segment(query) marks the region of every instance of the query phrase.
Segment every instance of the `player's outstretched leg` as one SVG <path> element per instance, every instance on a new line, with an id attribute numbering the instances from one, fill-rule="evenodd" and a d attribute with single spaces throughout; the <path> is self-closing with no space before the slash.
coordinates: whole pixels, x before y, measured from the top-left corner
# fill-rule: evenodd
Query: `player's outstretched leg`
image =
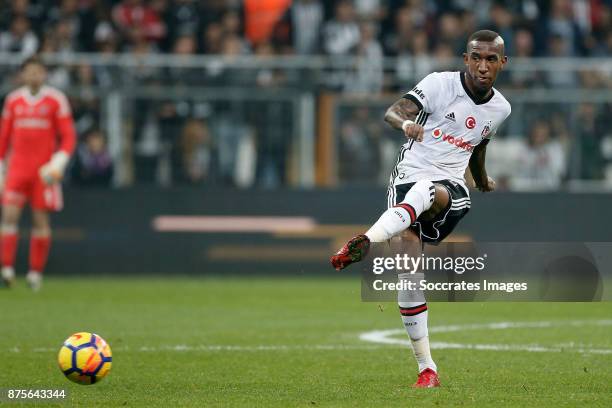
<path id="1" fill-rule="evenodd" d="M 387 209 L 378 220 L 366 233 L 371 242 L 384 242 L 397 235 L 412 225 L 421 214 L 431 208 L 434 202 L 436 193 L 436 186 L 430 181 L 423 180 L 415 183 L 406 194 L 403 200 L 396 205 Z"/>
<path id="2" fill-rule="evenodd" d="M 420 214 L 430 209 L 433 205 L 436 193 L 436 189 L 433 183 L 429 181 L 417 181 L 407 193 L 403 201 L 395 206 L 388 209 L 382 214 L 378 220 L 365 234 L 359 235 L 353 238 L 338 251 L 330 260 L 334 268 L 338 270 L 345 268 L 352 263 L 360 261 L 367 253 L 371 242 L 384 242 L 405 230 L 416 221 Z"/>
<path id="3" fill-rule="evenodd" d="M 352 263 L 357 262 L 367 255 L 370 245 L 370 240 L 366 235 L 360 234 L 350 240 L 334 255 L 330 259 L 331 264 L 335 269 L 339 270 L 343 269 Z"/>
<path id="4" fill-rule="evenodd" d="M 35 291 L 41 290 L 42 282 L 42 273 L 47 262 L 51 241 L 51 233 L 48 212 L 34 209 L 33 214 L 33 228 L 30 243 L 30 252 L 29 257 L 30 269 L 26 277 L 27 284 Z"/>

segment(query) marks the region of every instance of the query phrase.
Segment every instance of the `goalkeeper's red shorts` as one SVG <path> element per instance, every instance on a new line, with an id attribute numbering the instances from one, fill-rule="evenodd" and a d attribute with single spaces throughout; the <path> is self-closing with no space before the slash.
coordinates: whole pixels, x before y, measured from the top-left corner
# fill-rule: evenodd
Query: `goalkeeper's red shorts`
<path id="1" fill-rule="evenodd" d="M 15 173 L 9 171 L 2 195 L 2 205 L 13 205 L 22 208 L 29 202 L 32 208 L 36 210 L 51 211 L 60 211 L 63 207 L 63 198 L 61 184 L 46 185 L 42 180 L 38 174 L 28 174 L 30 175 Z"/>

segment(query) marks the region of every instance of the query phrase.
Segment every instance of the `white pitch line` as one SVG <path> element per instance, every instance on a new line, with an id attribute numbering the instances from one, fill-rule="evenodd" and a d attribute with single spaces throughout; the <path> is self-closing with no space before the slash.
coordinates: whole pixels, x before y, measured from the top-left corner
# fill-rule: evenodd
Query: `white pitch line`
<path id="1" fill-rule="evenodd" d="M 612 325 L 612 319 L 602 319 L 600 320 L 586 320 L 554 321 L 517 322 L 499 322 L 480 324 L 447 325 L 445 326 L 435 326 L 429 329 L 430 332 L 435 333 L 443 333 L 461 331 L 478 330 L 482 329 L 491 330 L 501 330 L 519 328 L 539 328 L 562 327 L 567 326 L 578 327 L 587 325 L 590 326 L 608 326 Z"/>
<path id="2" fill-rule="evenodd" d="M 206 352 L 229 351 L 249 352 L 268 351 L 284 351 L 307 350 L 377 350 L 390 347 L 382 345 L 344 344 L 299 345 L 255 345 L 251 346 L 233 345 L 180 345 L 145 346 L 135 347 L 124 346 L 115 348 L 111 347 L 112 351 L 125 352 L 158 352 L 162 351 L 183 352 L 199 351 Z M 44 353 L 58 351 L 60 348 L 39 347 L 27 350 L 17 347 L 13 347 L 7 350 L 12 353 L 30 352 L 39 353 Z"/>
<path id="3" fill-rule="evenodd" d="M 182 344 L 155 346 L 140 346 L 136 347 L 124 346 L 111 349 L 117 352 L 157 352 L 161 351 L 180 352 L 227 352 L 295 351 L 302 350 L 310 351 L 339 350 L 378 350 L 386 348 L 400 348 L 411 347 L 410 341 L 406 338 L 397 338 L 391 337 L 399 335 L 406 336 L 404 329 L 392 329 L 366 332 L 359 335 L 360 340 L 375 344 L 345 344 L 291 345 L 189 345 Z M 535 344 L 473 344 L 442 342 L 432 342 L 429 346 L 433 349 L 461 349 L 495 351 L 559 352 L 568 352 L 602 354 L 612 354 L 612 349 L 606 348 L 592 348 L 588 345 L 569 343 L 547 346 Z M 429 329 L 430 333 L 445 333 L 461 331 L 488 330 L 498 330 L 524 328 L 535 328 L 595 326 L 612 326 L 612 320 L 573 320 L 569 321 L 512 322 L 501 322 L 478 324 L 435 326 Z M 15 346 L 6 351 L 13 353 L 29 352 L 40 353 L 57 352 L 60 348 L 39 347 L 28 350 Z"/>
<path id="4" fill-rule="evenodd" d="M 409 340 L 381 338 L 378 345 L 346 345 L 338 344 L 316 345 L 260 345 L 250 346 L 228 345 L 179 345 L 128 347 L 113 348 L 113 351 L 126 353 L 135 352 L 141 352 L 145 353 L 156 352 L 248 352 L 275 351 L 323 351 L 360 350 L 364 351 L 373 350 L 380 350 L 386 348 L 401 348 L 410 347 Z M 612 354 L 612 349 L 596 349 L 563 345 L 557 345 L 550 347 L 534 344 L 529 345 L 493 344 L 474 344 L 439 342 L 432 342 L 429 346 L 433 349 L 461 349 L 495 351 L 517 351 L 540 352 L 570 352 L 600 354 Z M 30 351 L 36 353 L 44 353 L 55 352 L 59 349 L 38 347 Z M 20 348 L 14 347 L 7 351 L 13 353 L 29 352 Z M 397 330 L 384 331 L 389 334 L 398 334 L 404 332 Z M 367 341 L 374 341 L 374 338 L 367 340 L 363 337 L 361 339 Z"/>
<path id="5" fill-rule="evenodd" d="M 474 324 L 439 326 L 434 326 L 428 330 L 432 333 L 444 333 L 462 331 L 515 329 L 520 328 L 535 328 L 594 326 L 607 326 L 612 325 L 612 320 L 573 320 L 555 322 L 551 321 L 529 322 L 501 322 L 481 324 Z M 604 348 L 594 348 L 576 347 L 572 344 L 558 345 L 552 347 L 535 344 L 473 344 L 438 342 L 432 342 L 429 346 L 433 349 L 461 349 L 499 351 L 557 352 L 569 352 L 603 354 L 612 354 L 612 349 Z M 366 332 L 359 336 L 360 340 L 373 343 L 411 347 L 411 342 L 406 338 L 401 339 L 392 337 L 401 334 L 406 337 L 405 330 L 401 329 L 391 329 Z"/>

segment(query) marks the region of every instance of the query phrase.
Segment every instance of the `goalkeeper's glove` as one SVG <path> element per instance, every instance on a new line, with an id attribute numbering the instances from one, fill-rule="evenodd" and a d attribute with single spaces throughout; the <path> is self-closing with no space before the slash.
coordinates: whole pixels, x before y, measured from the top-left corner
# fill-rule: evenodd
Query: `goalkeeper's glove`
<path id="1" fill-rule="evenodd" d="M 44 183 L 48 185 L 54 184 L 60 182 L 62 179 L 66 168 L 69 161 L 69 156 L 66 152 L 62 151 L 58 151 L 52 156 L 51 160 L 42 166 L 39 171 L 39 174 Z"/>

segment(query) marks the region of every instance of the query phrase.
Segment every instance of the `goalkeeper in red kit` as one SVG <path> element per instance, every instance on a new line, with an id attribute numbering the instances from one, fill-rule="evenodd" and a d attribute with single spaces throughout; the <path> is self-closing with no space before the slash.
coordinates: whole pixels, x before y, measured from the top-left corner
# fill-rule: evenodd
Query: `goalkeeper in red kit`
<path id="1" fill-rule="evenodd" d="M 2 192 L 2 210 L 0 248 L 2 268 L 1 273 L 2 279 L 7 286 L 11 286 L 15 280 L 14 266 L 18 241 L 18 224 L 24 207 L 28 202 L 32 210 L 32 226 L 29 257 L 29 271 L 25 279 L 33 290 L 40 289 L 42 282 L 42 273 L 47 261 L 51 241 L 50 212 L 61 210 L 63 203 L 60 183 L 70 157 L 74 150 L 76 138 L 71 110 L 65 94 L 45 84 L 47 69 L 39 58 L 31 57 L 22 64 L 21 73 L 24 86 L 10 93 L 5 99 L 0 126 L 0 188 Z"/>

